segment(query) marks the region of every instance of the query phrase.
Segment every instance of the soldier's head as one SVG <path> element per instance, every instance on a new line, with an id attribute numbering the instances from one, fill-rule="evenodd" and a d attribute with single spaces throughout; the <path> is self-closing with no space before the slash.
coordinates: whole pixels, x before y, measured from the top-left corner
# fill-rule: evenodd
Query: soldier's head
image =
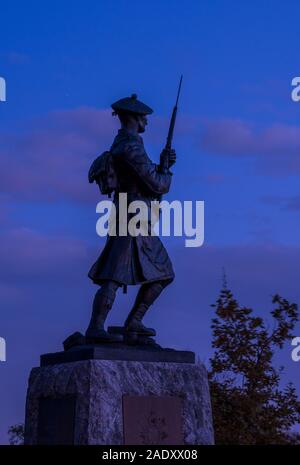
<path id="1" fill-rule="evenodd" d="M 153 113 L 152 109 L 143 103 L 137 100 L 137 95 L 132 93 L 132 96 L 120 100 L 116 102 L 111 105 L 114 111 L 113 114 L 118 116 L 120 120 L 121 124 L 123 128 L 132 130 L 139 133 L 143 133 L 147 124 L 147 115 Z"/>
<path id="2" fill-rule="evenodd" d="M 147 119 L 146 115 L 142 115 L 134 113 L 120 111 L 116 113 L 121 123 L 122 128 L 134 130 L 136 132 L 141 133 L 145 132 L 145 127 L 147 124 Z"/>

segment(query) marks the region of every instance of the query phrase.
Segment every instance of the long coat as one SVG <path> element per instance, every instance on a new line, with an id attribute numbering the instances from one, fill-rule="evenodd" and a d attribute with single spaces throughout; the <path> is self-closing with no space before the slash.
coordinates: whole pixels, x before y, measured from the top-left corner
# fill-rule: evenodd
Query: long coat
<path id="1" fill-rule="evenodd" d="M 132 285 L 159 280 L 174 278 L 174 273 L 172 264 L 166 250 L 158 236 L 145 236 L 139 235 L 135 237 L 118 235 L 112 236 L 108 235 L 105 246 L 101 254 L 89 271 L 89 277 L 97 284 L 101 284 L 106 280 L 113 280 L 125 285 Z M 160 167 L 149 159 L 145 151 L 142 138 L 138 135 L 132 135 L 122 128 L 115 139 L 111 148 L 115 168 L 117 175 L 119 187 L 114 196 L 114 202 L 118 213 L 118 196 L 120 192 L 127 193 L 128 202 L 135 200 L 143 200 L 150 207 L 151 201 L 168 192 L 171 184 L 172 174 L 167 170 L 161 171 Z"/>

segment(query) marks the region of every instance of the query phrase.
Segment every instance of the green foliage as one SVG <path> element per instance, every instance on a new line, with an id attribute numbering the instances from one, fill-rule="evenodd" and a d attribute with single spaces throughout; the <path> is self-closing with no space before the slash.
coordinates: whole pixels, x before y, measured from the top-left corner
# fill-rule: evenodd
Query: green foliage
<path id="1" fill-rule="evenodd" d="M 272 303 L 275 308 L 270 312 L 274 327 L 270 330 L 263 319 L 254 315 L 252 309 L 245 307 L 240 307 L 230 291 L 225 284 L 214 307 L 216 314 L 212 321 L 214 355 L 211 359 L 211 370 L 209 374 L 213 412 L 216 444 L 282 444 L 299 443 L 300 438 L 298 434 L 290 433 L 291 428 L 300 421 L 300 404 L 294 387 L 290 382 L 284 389 L 280 388 L 281 375 L 283 368 L 276 368 L 274 362 L 276 351 L 282 349 L 285 343 L 293 337 L 292 332 L 299 318 L 297 305 L 289 302 L 278 295 L 273 296 Z"/>

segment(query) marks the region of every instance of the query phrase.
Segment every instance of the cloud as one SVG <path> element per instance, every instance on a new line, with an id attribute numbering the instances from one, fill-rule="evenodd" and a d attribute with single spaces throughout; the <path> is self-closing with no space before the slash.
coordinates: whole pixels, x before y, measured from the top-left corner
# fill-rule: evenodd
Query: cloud
<path id="1" fill-rule="evenodd" d="M 59 200 L 69 200 L 78 202 L 93 201 L 98 188 L 95 185 L 93 190 L 87 180 L 87 172 L 92 161 L 102 152 L 110 148 L 119 126 L 119 121 L 111 116 L 111 110 L 86 107 L 81 107 L 76 109 L 56 111 L 29 122 L 21 131 L 10 134 L 0 132 L 0 193 L 8 193 L 16 200 L 53 202 Z M 166 121 L 160 117 L 156 117 L 149 138 L 152 143 L 156 143 L 166 131 Z M 188 123 L 184 120 L 179 131 L 186 133 L 190 130 Z"/>
<path id="2" fill-rule="evenodd" d="M 279 207 L 281 210 L 285 210 L 295 212 L 299 212 L 300 210 L 300 195 L 298 196 L 285 197 L 279 196 L 265 196 L 261 198 L 262 203 L 264 203 L 268 205 L 275 206 Z"/>
<path id="3" fill-rule="evenodd" d="M 202 146 L 209 151 L 226 155 L 243 155 L 251 153 L 252 139 L 253 137 L 251 127 L 247 125 L 240 120 L 236 119 L 221 119 L 223 120 L 209 121 L 205 120 L 202 138 Z"/>
<path id="4" fill-rule="evenodd" d="M 7 195 L 0 195 L 0 225 L 5 224 L 7 224 L 9 219 L 11 208 L 11 203 Z"/>
<path id="5" fill-rule="evenodd" d="M 231 246 L 217 246 L 205 245 L 198 249 L 189 249 L 179 248 L 175 251 L 169 250 L 175 271 L 174 292 L 170 287 L 169 296 L 173 303 L 166 302 L 165 305 L 173 305 L 184 313 L 186 309 L 190 309 L 182 325 L 191 325 L 193 318 L 197 318 L 199 327 L 207 321 L 207 313 L 210 309 L 210 304 L 214 303 L 219 293 L 222 283 L 222 270 L 225 269 L 229 287 L 236 295 L 242 305 L 252 305 L 260 312 L 265 313 L 269 306 L 271 294 L 279 293 L 284 297 L 300 304 L 300 296 L 299 287 L 295 278 L 300 274 L 300 246 L 284 246 L 277 244 L 261 244 L 249 243 Z"/>
<path id="6" fill-rule="evenodd" d="M 29 62 L 30 60 L 29 55 L 28 55 L 24 53 L 16 52 L 13 51 L 7 54 L 7 58 L 10 64 L 25 64 Z"/>
<path id="7" fill-rule="evenodd" d="M 274 292 L 287 292 L 294 298 L 300 298 L 299 289 L 291 276 L 297 276 L 300 271 L 300 247 L 294 246 L 285 246 L 274 244 L 262 244 L 250 243 L 232 246 L 214 246 L 206 244 L 198 249 L 191 249 L 180 246 L 167 247 L 174 266 L 176 277 L 175 284 L 176 306 L 179 305 L 176 299 L 182 300 L 192 307 L 199 300 L 213 298 L 212 289 L 216 294 L 221 284 L 221 278 L 222 268 L 225 267 L 229 281 L 235 289 L 245 293 L 246 298 L 257 300 L 259 295 L 259 290 L 263 289 L 263 293 Z M 92 249 L 88 246 L 86 241 L 70 236 L 54 234 L 43 234 L 30 228 L 15 228 L 0 234 L 0 280 L 3 287 L 10 286 L 26 285 L 32 288 L 30 292 L 34 293 L 36 282 L 55 282 L 57 287 L 62 287 L 73 278 L 82 283 L 87 281 L 87 271 L 99 254 L 99 240 Z M 102 239 L 100 249 L 105 245 Z"/>
<path id="8" fill-rule="evenodd" d="M 28 228 L 17 228 L 5 232 L 0 235 L 0 274 L 1 282 L 19 283 L 23 283 L 29 279 L 44 280 L 54 276 L 61 280 L 62 277 L 67 280 L 70 272 L 74 277 L 74 265 L 77 269 L 84 265 L 87 257 L 87 247 L 84 241 L 75 238 L 62 236 L 54 236 L 43 234 Z"/>
<path id="9" fill-rule="evenodd" d="M 243 157 L 254 157 L 257 162 L 257 168 L 263 174 L 293 174 L 300 173 L 300 126 L 280 124 L 274 124 L 259 130 L 254 124 L 248 123 L 240 119 L 231 119 L 212 120 L 205 120 L 200 145 L 209 152 L 220 155 Z"/>
<path id="10" fill-rule="evenodd" d="M 219 185 L 224 183 L 230 179 L 230 177 L 220 173 L 214 172 L 209 173 L 204 175 L 198 174 L 185 174 L 179 171 L 176 175 L 176 187 L 180 185 L 183 186 L 197 186 L 205 184 L 211 186 Z"/>
<path id="11" fill-rule="evenodd" d="M 15 51 L 11 51 L 9 52 L 0 54 L 9 64 L 15 65 L 19 65 L 26 64 L 30 61 L 30 57 L 27 54 Z"/>
<path id="12" fill-rule="evenodd" d="M 89 167 L 94 158 L 111 145 L 114 131 L 114 123 L 109 111 L 83 107 L 77 109 L 54 112 L 30 124 L 29 128 L 21 133 L 11 134 L 0 134 L 1 143 L 0 154 L 0 184 L 2 193 L 8 193 L 18 200 L 54 201 L 60 199 L 83 201 L 94 198 L 95 193 L 88 184 L 87 173 Z"/>

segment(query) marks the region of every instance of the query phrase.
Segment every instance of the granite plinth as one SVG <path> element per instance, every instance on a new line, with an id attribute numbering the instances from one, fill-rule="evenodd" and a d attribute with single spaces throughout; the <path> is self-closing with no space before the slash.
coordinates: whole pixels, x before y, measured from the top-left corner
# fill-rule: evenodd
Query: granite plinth
<path id="1" fill-rule="evenodd" d="M 32 370 L 27 394 L 25 432 L 25 444 L 94 444 L 111 445 L 132 444 L 132 440 L 139 444 L 175 444 L 179 437 L 182 444 L 213 444 L 213 431 L 210 399 L 206 368 L 200 363 L 153 362 L 143 361 L 109 360 L 92 359 L 44 366 Z M 181 406 L 164 410 L 167 404 Z M 134 408 L 135 402 L 141 402 L 141 408 Z M 167 397 L 171 402 L 166 402 Z"/>

